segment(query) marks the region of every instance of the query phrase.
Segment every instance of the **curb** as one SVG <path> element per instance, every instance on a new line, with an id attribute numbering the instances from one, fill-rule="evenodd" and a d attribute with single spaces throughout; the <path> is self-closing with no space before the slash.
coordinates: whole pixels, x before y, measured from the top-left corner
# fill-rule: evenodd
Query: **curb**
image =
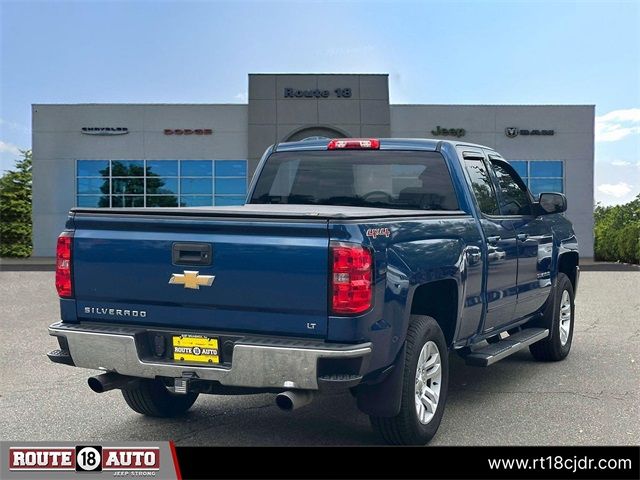
<path id="1" fill-rule="evenodd" d="M 31 257 L 27 258 L 0 258 L 0 271 L 55 271 L 55 258 L 51 257 Z"/>

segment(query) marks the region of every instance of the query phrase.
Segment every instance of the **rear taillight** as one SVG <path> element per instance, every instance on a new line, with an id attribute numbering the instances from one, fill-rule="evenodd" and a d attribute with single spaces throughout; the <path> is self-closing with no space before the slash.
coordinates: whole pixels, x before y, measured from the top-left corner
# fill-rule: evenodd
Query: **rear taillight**
<path id="1" fill-rule="evenodd" d="M 352 149 L 380 149 L 380 140 L 372 138 L 367 139 L 359 138 L 346 138 L 344 139 L 333 139 L 328 143 L 327 150 Z"/>
<path id="2" fill-rule="evenodd" d="M 371 308 L 372 298 L 373 259 L 371 251 L 361 245 L 338 242 L 332 242 L 330 247 L 331 253 L 331 283 L 332 293 L 331 308 L 333 314 L 359 314 Z"/>
<path id="3" fill-rule="evenodd" d="M 72 246 L 73 236 L 72 232 L 63 232 L 58 238 L 57 242 L 56 257 L 56 287 L 59 297 L 68 298 L 73 296 L 72 277 L 71 269 L 72 267 Z"/>

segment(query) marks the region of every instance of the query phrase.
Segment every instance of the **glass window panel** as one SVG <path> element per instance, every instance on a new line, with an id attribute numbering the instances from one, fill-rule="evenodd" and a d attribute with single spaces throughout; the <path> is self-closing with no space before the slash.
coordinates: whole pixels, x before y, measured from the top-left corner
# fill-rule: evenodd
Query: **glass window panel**
<path id="1" fill-rule="evenodd" d="M 181 194 L 212 194 L 212 178 L 181 178 Z"/>
<path id="2" fill-rule="evenodd" d="M 212 160 L 182 160 L 181 163 L 181 176 L 212 176 Z"/>
<path id="3" fill-rule="evenodd" d="M 419 177 L 416 176 L 415 178 L 410 178 L 400 177 L 392 178 L 391 189 L 391 193 L 395 196 L 399 196 L 402 191 L 406 189 L 420 189 L 423 184 Z"/>
<path id="4" fill-rule="evenodd" d="M 208 206 L 213 206 L 213 197 L 210 195 L 206 196 L 181 196 L 180 202 L 180 206 L 183 207 Z"/>
<path id="5" fill-rule="evenodd" d="M 111 175 L 114 176 L 144 176 L 144 161 L 140 160 L 113 160 L 111 163 L 111 168 L 112 170 Z"/>
<path id="6" fill-rule="evenodd" d="M 509 163 L 516 171 L 519 175 L 520 177 L 524 178 L 528 176 L 527 169 L 527 162 L 525 161 L 509 161 Z"/>
<path id="7" fill-rule="evenodd" d="M 77 194 L 109 194 L 109 180 L 105 178 L 77 178 Z"/>
<path id="8" fill-rule="evenodd" d="M 109 160 L 77 160 L 77 176 L 109 176 Z"/>
<path id="9" fill-rule="evenodd" d="M 458 204 L 450 175 L 442 155 L 436 152 L 416 152 L 382 151 L 373 156 L 368 151 L 347 150 L 339 152 L 316 151 L 312 152 L 283 152 L 272 155 L 262 171 L 250 203 L 362 205 L 375 207 L 450 210 L 458 209 Z M 230 178 L 216 178 L 216 194 L 229 193 L 239 195 L 246 187 L 241 190 L 238 184 L 224 184 Z M 417 171 L 419 183 L 412 182 L 403 186 L 402 181 L 412 176 L 414 181 Z M 401 180 L 394 186 L 395 178 Z M 395 186 L 402 190 L 394 191 Z M 404 175 L 395 177 L 399 172 Z"/>
<path id="10" fill-rule="evenodd" d="M 215 183 L 215 190 L 216 194 L 237 194 L 242 195 L 246 193 L 246 180 L 243 178 L 216 178 Z"/>
<path id="11" fill-rule="evenodd" d="M 288 197 L 292 189 L 293 183 L 296 177 L 300 162 L 299 160 L 292 160 L 283 162 L 278 166 L 277 170 L 273 176 L 273 181 L 268 192 L 267 198 L 280 196 L 283 197 Z"/>
<path id="12" fill-rule="evenodd" d="M 241 196 L 215 196 L 215 205 L 220 206 L 227 206 L 244 205 L 245 201 L 245 197 Z"/>
<path id="13" fill-rule="evenodd" d="M 112 194 L 142 194 L 144 190 L 143 178 L 130 179 L 132 178 L 112 178 Z"/>
<path id="14" fill-rule="evenodd" d="M 144 207 L 144 196 L 138 196 L 112 195 L 112 207 Z"/>
<path id="15" fill-rule="evenodd" d="M 148 207 L 178 207 L 178 197 L 173 195 L 150 195 L 152 196 L 147 196 L 147 200 L 146 205 Z"/>
<path id="16" fill-rule="evenodd" d="M 530 212 L 530 201 L 526 192 L 516 181 L 508 171 L 499 164 L 493 163 L 493 167 L 497 178 L 500 193 L 499 197 L 501 205 L 501 211 L 503 215 L 528 215 Z"/>
<path id="17" fill-rule="evenodd" d="M 178 178 L 152 177 L 147 177 L 146 182 L 146 192 L 148 195 L 161 194 L 178 194 Z"/>
<path id="18" fill-rule="evenodd" d="M 563 177 L 563 168 L 562 161 L 530 161 L 530 177 Z"/>
<path id="19" fill-rule="evenodd" d="M 483 213 L 491 215 L 496 215 L 500 214 L 497 197 L 491 180 L 488 172 L 484 164 L 481 160 L 467 159 L 465 163 L 472 185 L 472 189 L 477 200 L 479 208 Z"/>
<path id="20" fill-rule="evenodd" d="M 77 207 L 109 207 L 109 196 L 86 196 L 77 196 Z"/>
<path id="21" fill-rule="evenodd" d="M 222 176 L 237 176 L 246 177 L 247 173 L 246 168 L 246 161 L 220 160 L 215 160 L 215 175 L 219 177 Z"/>
<path id="22" fill-rule="evenodd" d="M 398 164 L 391 164 L 391 174 L 394 178 L 397 177 L 402 177 L 417 178 L 423 173 L 425 169 L 425 165 L 405 164 L 406 165 Z"/>
<path id="23" fill-rule="evenodd" d="M 150 161 L 149 159 L 146 163 L 147 169 L 147 175 L 170 176 L 178 176 L 178 160 L 156 160 Z"/>
<path id="24" fill-rule="evenodd" d="M 529 181 L 529 185 L 530 189 L 536 196 L 543 192 L 552 192 L 563 193 L 563 185 L 562 179 L 541 179 L 531 178 Z"/>

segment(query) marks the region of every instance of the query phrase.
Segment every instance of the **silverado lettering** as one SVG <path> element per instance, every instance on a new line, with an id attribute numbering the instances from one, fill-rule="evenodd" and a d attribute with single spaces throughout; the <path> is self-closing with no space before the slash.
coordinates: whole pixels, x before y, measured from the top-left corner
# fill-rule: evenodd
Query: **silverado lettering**
<path id="1" fill-rule="evenodd" d="M 146 317 L 147 313 L 146 311 L 138 310 L 123 309 L 119 309 L 103 307 L 84 307 L 84 314 L 104 315 L 119 316 L 143 317 L 142 318 Z"/>

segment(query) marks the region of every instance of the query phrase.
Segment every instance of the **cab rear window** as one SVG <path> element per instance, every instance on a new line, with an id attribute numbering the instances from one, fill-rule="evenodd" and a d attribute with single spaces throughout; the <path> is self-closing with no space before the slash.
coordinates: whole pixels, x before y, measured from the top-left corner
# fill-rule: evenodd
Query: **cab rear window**
<path id="1" fill-rule="evenodd" d="M 297 204 L 363 206 L 382 208 L 438 210 L 458 210 L 458 203 L 450 174 L 444 159 L 439 152 L 384 151 L 355 150 L 351 151 L 316 151 L 275 153 L 268 158 L 257 182 L 250 203 Z"/>

